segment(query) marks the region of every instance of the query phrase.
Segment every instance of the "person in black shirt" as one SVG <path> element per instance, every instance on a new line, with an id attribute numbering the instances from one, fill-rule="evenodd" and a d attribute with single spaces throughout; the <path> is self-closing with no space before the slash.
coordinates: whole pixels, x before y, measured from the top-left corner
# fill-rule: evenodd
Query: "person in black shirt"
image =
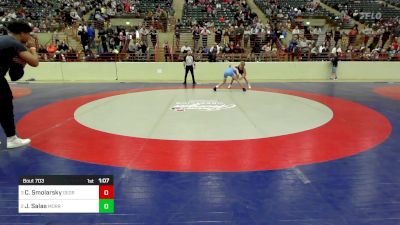
<path id="1" fill-rule="evenodd" d="M 150 27 L 150 38 L 154 49 L 156 47 L 157 39 L 157 30 L 152 27 Z"/>
<path id="2" fill-rule="evenodd" d="M 88 48 L 89 40 L 88 33 L 84 30 L 83 29 L 80 33 L 81 41 L 82 46 L 84 50 Z"/>
<path id="3" fill-rule="evenodd" d="M 387 28 L 385 28 L 385 30 L 383 34 L 382 35 L 382 41 L 381 48 L 385 48 L 384 47 L 389 38 L 391 34 L 391 31 Z"/>
<path id="4" fill-rule="evenodd" d="M 102 29 L 99 33 L 99 37 L 101 41 L 102 50 L 102 54 L 104 52 L 108 52 L 107 39 L 107 35 L 105 31 L 103 30 Z"/>
<path id="5" fill-rule="evenodd" d="M 334 44 L 336 47 L 339 41 L 340 39 L 341 41 L 342 36 L 341 38 L 341 33 L 339 28 L 337 28 L 334 33 L 334 40 L 335 44 Z"/>
<path id="6" fill-rule="evenodd" d="M 147 52 L 148 46 L 147 48 L 146 44 L 141 41 L 140 44 L 140 49 L 142 54 L 145 55 Z"/>
<path id="7" fill-rule="evenodd" d="M 56 50 L 63 52 L 67 52 L 69 50 L 69 46 L 64 42 L 66 41 L 62 41 L 60 45 L 58 45 L 58 49 Z"/>
<path id="8" fill-rule="evenodd" d="M 165 62 L 168 62 L 168 57 L 170 60 L 171 61 L 172 61 L 171 56 L 171 48 L 168 43 L 169 42 L 165 42 L 164 46 L 163 49 L 164 47 L 164 52 Z"/>
<path id="9" fill-rule="evenodd" d="M 23 74 L 23 68 L 26 63 L 36 68 L 39 64 L 39 59 L 36 51 L 35 44 L 30 35 L 32 29 L 27 23 L 18 21 L 9 23 L 7 27 L 11 35 L 0 36 L 0 112 L 0 123 L 7 137 L 7 148 L 15 148 L 30 144 L 30 139 L 21 139 L 16 134 L 13 109 L 13 102 L 12 104 L 13 97 L 11 89 L 5 77 L 8 71 L 12 80 L 16 80 L 21 78 Z"/>
<path id="10" fill-rule="evenodd" d="M 148 48 L 146 44 L 142 41 L 138 42 L 140 43 L 137 43 L 136 47 L 139 59 L 143 61 L 145 61 L 147 57 Z"/>
<path id="11" fill-rule="evenodd" d="M 338 56 L 336 52 L 332 58 L 331 57 L 332 67 L 332 73 L 330 79 L 332 80 L 336 80 L 337 78 L 337 74 L 336 74 L 338 63 Z"/>
<path id="12" fill-rule="evenodd" d="M 215 43 L 221 43 L 223 31 L 222 30 L 219 26 L 215 32 Z"/>
<path id="13" fill-rule="evenodd" d="M 255 42 L 253 47 L 251 51 L 251 55 L 257 60 L 255 61 L 260 61 L 261 46 L 260 46 L 259 42 Z"/>
<path id="14" fill-rule="evenodd" d="M 175 29 L 175 39 L 176 47 L 179 48 L 180 46 L 180 31 L 178 27 L 176 28 Z"/>
<path id="15" fill-rule="evenodd" d="M 4 27 L 0 27 L 0 36 L 3 35 L 7 35 L 7 31 Z"/>
<path id="16" fill-rule="evenodd" d="M 191 73 L 193 83 L 193 85 L 196 85 L 195 76 L 194 78 L 194 73 L 195 63 L 194 58 L 192 54 L 192 51 L 188 51 L 187 55 L 184 58 L 183 62 L 185 70 L 185 76 L 184 80 L 183 85 L 186 85 L 187 77 L 189 70 Z"/>
<path id="17" fill-rule="evenodd" d="M 182 24 L 180 20 L 181 19 L 178 19 L 176 25 L 175 26 L 175 30 L 180 30 L 182 26 Z"/>
<path id="18" fill-rule="evenodd" d="M 251 86 L 247 78 L 247 72 L 245 66 L 245 62 L 243 61 L 241 61 L 239 65 L 235 67 L 237 69 L 238 73 L 238 80 L 244 79 L 248 87 L 248 89 L 251 89 Z M 228 86 L 228 89 L 230 89 L 232 84 L 233 84 L 234 79 L 233 78 Z"/>

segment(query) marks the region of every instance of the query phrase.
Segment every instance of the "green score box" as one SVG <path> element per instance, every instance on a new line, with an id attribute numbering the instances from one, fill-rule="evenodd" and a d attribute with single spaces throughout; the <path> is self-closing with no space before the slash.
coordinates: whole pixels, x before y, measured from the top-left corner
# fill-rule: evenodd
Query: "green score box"
<path id="1" fill-rule="evenodd" d="M 114 213 L 114 199 L 100 199 L 99 202 L 99 213 Z"/>

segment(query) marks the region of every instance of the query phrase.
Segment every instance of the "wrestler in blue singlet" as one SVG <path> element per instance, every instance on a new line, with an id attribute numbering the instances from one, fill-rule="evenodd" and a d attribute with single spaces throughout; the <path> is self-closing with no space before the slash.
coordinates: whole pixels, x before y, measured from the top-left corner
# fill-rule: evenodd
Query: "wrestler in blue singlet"
<path id="1" fill-rule="evenodd" d="M 224 78 L 231 77 L 233 77 L 236 73 L 235 74 L 235 69 L 231 67 L 227 68 L 224 72 Z"/>

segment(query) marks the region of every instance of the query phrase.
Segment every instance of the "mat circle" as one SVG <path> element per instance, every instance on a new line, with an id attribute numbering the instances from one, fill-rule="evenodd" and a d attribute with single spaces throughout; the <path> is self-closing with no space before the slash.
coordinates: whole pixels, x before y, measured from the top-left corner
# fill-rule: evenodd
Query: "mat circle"
<path id="1" fill-rule="evenodd" d="M 21 136 L 32 138 L 32 147 L 38 150 L 58 157 L 90 163 L 141 170 L 162 171 L 197 172 L 230 172 L 280 169 L 291 168 L 295 166 L 329 161 L 353 155 L 370 149 L 380 144 L 390 135 L 392 127 L 389 121 L 381 114 L 363 105 L 346 100 L 318 94 L 287 90 L 261 88 L 255 90 L 279 93 L 297 96 L 319 102 L 329 107 L 334 115 L 330 121 L 321 127 L 298 133 L 274 137 L 243 140 L 221 141 L 180 141 L 130 137 L 106 133 L 85 127 L 74 119 L 74 113 L 76 109 L 85 104 L 103 98 L 127 93 L 169 89 L 176 89 L 176 86 L 166 88 L 151 88 L 106 92 L 71 98 L 39 108 L 25 115 L 18 123 L 18 131 Z M 41 119 L 46 115 L 46 120 Z"/>

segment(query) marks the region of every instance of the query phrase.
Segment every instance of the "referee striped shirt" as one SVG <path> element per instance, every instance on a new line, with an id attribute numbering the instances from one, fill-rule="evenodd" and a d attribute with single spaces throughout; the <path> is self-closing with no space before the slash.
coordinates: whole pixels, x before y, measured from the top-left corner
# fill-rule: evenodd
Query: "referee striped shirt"
<path id="1" fill-rule="evenodd" d="M 192 55 L 187 55 L 185 58 L 184 62 L 185 66 L 193 66 L 195 64 L 194 59 Z"/>

